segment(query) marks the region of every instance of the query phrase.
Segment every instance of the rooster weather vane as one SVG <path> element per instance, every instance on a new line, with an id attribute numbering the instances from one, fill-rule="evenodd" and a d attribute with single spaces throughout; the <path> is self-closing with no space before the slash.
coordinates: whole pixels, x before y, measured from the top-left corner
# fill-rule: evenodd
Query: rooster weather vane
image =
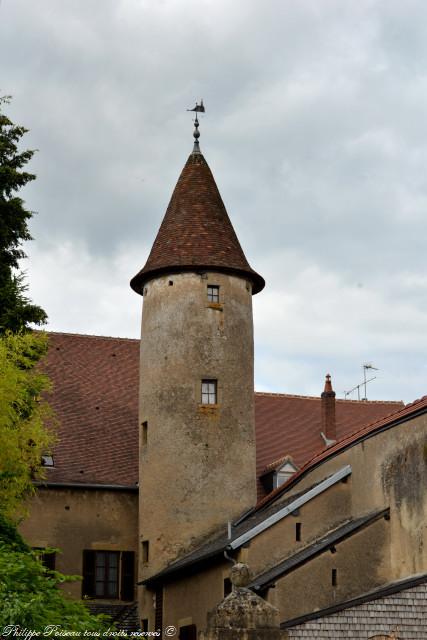
<path id="1" fill-rule="evenodd" d="M 192 109 L 186 109 L 190 112 L 195 112 L 195 117 L 194 122 L 195 128 L 193 134 L 195 140 L 193 149 L 193 153 L 200 153 L 199 142 L 200 133 L 198 129 L 199 125 L 198 116 L 197 118 L 198 113 L 205 113 L 205 109 L 202 98 L 199 105 L 196 101 L 196 106 Z"/>

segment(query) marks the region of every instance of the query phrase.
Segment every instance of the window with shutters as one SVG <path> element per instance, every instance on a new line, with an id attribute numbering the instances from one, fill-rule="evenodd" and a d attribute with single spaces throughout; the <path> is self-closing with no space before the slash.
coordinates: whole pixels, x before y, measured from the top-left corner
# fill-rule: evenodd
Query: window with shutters
<path id="1" fill-rule="evenodd" d="M 87 598 L 114 599 L 119 599 L 125 601 L 130 601 L 134 600 L 135 567 L 135 556 L 134 552 L 126 551 L 121 552 L 117 551 L 99 551 L 85 550 L 83 553 L 83 572 L 82 595 Z"/>

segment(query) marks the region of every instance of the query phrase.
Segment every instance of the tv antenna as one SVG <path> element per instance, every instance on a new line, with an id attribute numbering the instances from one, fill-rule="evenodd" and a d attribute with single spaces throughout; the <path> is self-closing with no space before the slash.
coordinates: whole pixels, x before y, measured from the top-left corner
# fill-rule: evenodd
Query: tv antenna
<path id="1" fill-rule="evenodd" d="M 374 376 L 368 379 L 367 376 L 367 371 L 373 370 L 377 371 L 380 370 L 371 363 L 370 362 L 362 364 L 364 380 L 363 381 L 348 391 L 345 391 L 344 394 L 346 400 L 350 394 L 357 390 L 358 396 L 358 400 L 361 400 L 360 395 L 360 390 L 363 386 L 364 392 L 364 397 L 361 399 L 367 401 L 367 384 L 376 379 L 377 376 Z"/>

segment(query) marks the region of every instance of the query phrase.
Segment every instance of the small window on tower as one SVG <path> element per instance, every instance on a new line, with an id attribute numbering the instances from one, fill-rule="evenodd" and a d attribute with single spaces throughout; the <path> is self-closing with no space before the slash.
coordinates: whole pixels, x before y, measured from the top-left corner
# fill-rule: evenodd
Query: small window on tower
<path id="1" fill-rule="evenodd" d="M 207 287 L 208 301 L 211 302 L 215 303 L 219 303 L 219 286 L 217 285 L 208 285 Z"/>
<path id="2" fill-rule="evenodd" d="M 142 442 L 142 446 L 147 446 L 148 438 L 148 422 L 146 421 L 145 420 L 142 424 L 142 439 L 141 437 Z"/>
<path id="3" fill-rule="evenodd" d="M 149 541 L 145 540 L 146 541 L 142 541 L 142 562 L 145 564 L 149 562 Z"/>
<path id="4" fill-rule="evenodd" d="M 204 379 L 206 380 L 202 380 L 201 393 L 202 404 L 217 404 L 217 380 L 210 380 Z"/>

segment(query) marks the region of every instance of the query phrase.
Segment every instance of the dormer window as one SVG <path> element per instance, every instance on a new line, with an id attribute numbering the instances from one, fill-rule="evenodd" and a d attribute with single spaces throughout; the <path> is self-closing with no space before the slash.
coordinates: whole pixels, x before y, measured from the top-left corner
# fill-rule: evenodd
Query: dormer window
<path id="1" fill-rule="evenodd" d="M 285 483 L 297 470 L 296 466 L 289 460 L 283 464 L 277 471 L 276 482 L 276 486 L 278 487 Z"/>
<path id="2" fill-rule="evenodd" d="M 215 303 L 219 303 L 219 286 L 217 285 L 208 285 L 207 288 L 208 301 L 211 302 Z"/>
<path id="3" fill-rule="evenodd" d="M 45 467 L 54 467 L 54 460 L 52 455 L 42 455 L 41 458 L 41 465 Z"/>
<path id="4" fill-rule="evenodd" d="M 202 404 L 209 404 L 207 405 L 217 404 L 217 380 L 209 379 L 203 379 L 201 386 L 201 400 Z"/>
<path id="5" fill-rule="evenodd" d="M 289 480 L 298 469 L 298 468 L 294 463 L 291 456 L 287 455 L 269 464 L 264 470 L 260 477 L 261 481 L 266 492 L 268 493 L 277 488 Z"/>

